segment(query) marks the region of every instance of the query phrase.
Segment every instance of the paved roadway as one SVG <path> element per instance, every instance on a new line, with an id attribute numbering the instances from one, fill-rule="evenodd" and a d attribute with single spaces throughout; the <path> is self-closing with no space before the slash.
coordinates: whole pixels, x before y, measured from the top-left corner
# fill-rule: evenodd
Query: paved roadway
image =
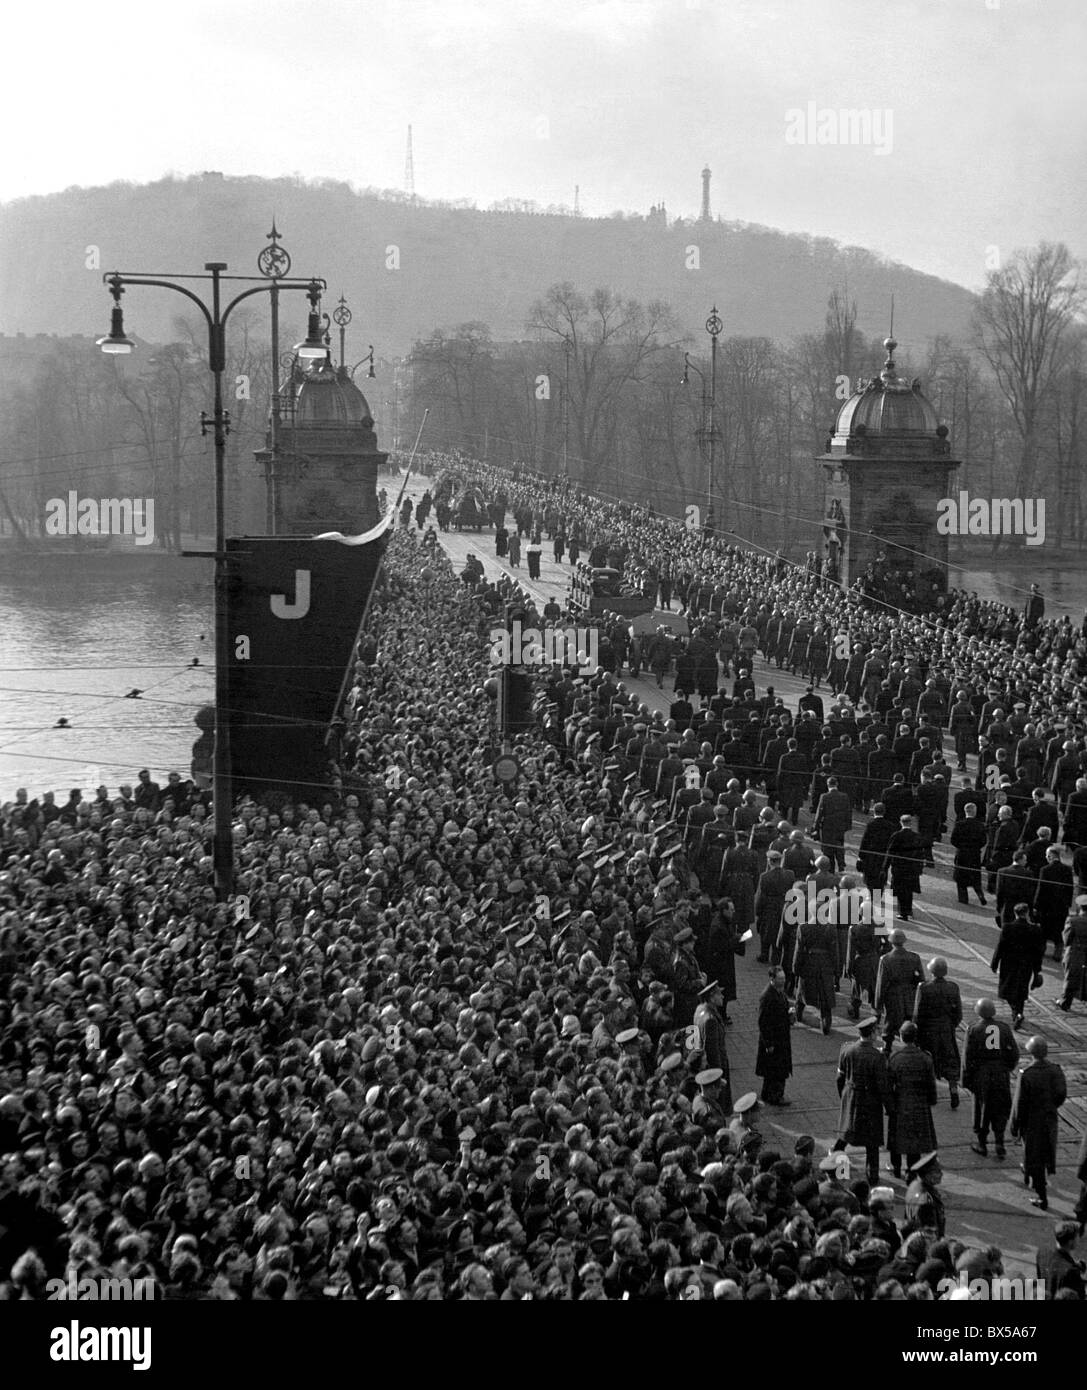
<path id="1" fill-rule="evenodd" d="M 945 1082 L 934 1115 L 943 1167 L 949 1232 L 972 1244 L 1000 1246 L 1008 1275 L 1034 1271 L 1034 1252 L 1054 1221 L 1071 1215 L 1079 1185 L 1074 1176 L 1080 1138 L 1087 1123 L 1087 1007 L 1076 1003 L 1069 1015 L 1057 1010 L 1062 968 L 1046 956 L 1044 986 L 1032 994 L 1018 1039 L 1022 1049 L 1032 1032 L 1047 1038 L 1050 1058 L 1064 1067 L 1070 1096 L 1061 1113 L 1057 1176 L 1050 1183 L 1048 1215 L 1032 1207 L 1020 1173 L 1021 1148 L 1010 1139 L 1007 1160 L 984 1159 L 970 1152 L 972 1099 L 965 1091 L 958 1111 L 950 1110 Z M 997 934 L 992 907 L 960 906 L 951 877 L 951 850 L 946 842 L 935 847 L 936 869 L 925 872 L 913 922 L 907 923 L 908 945 L 926 960 L 939 953 L 948 959 L 950 978 L 959 983 L 969 1021 L 976 998 L 996 995 L 995 975 L 988 969 Z M 830 1036 L 806 1025 L 793 1028 L 793 1076 L 786 1093 L 793 1103 L 786 1109 L 760 1108 L 758 1123 L 767 1141 L 789 1152 L 797 1135 L 812 1134 L 824 1152 L 834 1140 L 839 1107 L 835 1083 L 837 1051 L 856 1034 L 840 994 Z M 545 539 L 539 582 L 529 582 L 525 561 L 516 569 L 494 555 L 493 531 L 437 533 L 458 572 L 470 552 L 479 556 L 488 579 L 510 574 L 542 604 L 551 596 L 563 601 L 570 588 L 571 566 L 554 562 Z M 756 1003 L 767 977 L 751 950 L 737 965 L 738 999 L 730 1007 L 728 1042 L 733 1095 L 762 1088 L 754 1073 L 757 1044 Z M 766 665 L 759 656 L 754 674 L 758 695 L 770 684 L 793 710 L 807 683 Z M 666 711 L 672 697 L 670 677 L 659 691 L 654 681 L 626 677 L 622 683 L 651 708 Z M 859 816 L 847 843 L 847 859 L 852 863 L 867 818 Z M 412 480 L 408 490 L 417 500 L 429 480 Z M 885 1180 L 900 1198 L 905 1186 L 887 1172 Z M 806 809 L 799 824 L 806 829 L 812 819 Z M 1010 1020 L 1010 1011 L 999 1001 L 1000 1016 Z"/>

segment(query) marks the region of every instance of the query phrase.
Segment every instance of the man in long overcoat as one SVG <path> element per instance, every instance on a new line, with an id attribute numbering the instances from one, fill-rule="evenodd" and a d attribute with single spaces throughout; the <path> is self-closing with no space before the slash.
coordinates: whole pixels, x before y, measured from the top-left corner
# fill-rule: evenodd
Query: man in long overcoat
<path id="1" fill-rule="evenodd" d="M 890 933 L 891 950 L 880 959 L 877 974 L 875 1007 L 877 1015 L 884 1014 L 884 1051 L 889 1055 L 893 1041 L 902 1023 L 911 1019 L 918 985 L 924 981 L 924 973 L 919 954 L 906 949 L 906 935 L 899 928 Z"/>
<path id="2" fill-rule="evenodd" d="M 998 924 L 1003 928 L 1012 920 L 1016 907 L 1021 904 L 1032 907 L 1037 891 L 1037 879 L 1027 866 L 1025 850 L 1015 850 L 1012 864 L 1000 870 L 997 875 L 996 907 Z"/>
<path id="3" fill-rule="evenodd" d="M 892 1098 L 892 1109 L 888 1132 L 891 1168 L 896 1177 L 901 1177 L 901 1161 L 904 1154 L 910 1168 L 926 1153 L 938 1148 L 931 1110 L 938 1098 L 935 1074 L 931 1057 L 917 1045 L 918 1030 L 915 1023 L 907 1020 L 898 1031 L 903 1045 L 888 1061 L 888 1075 Z"/>
<path id="4" fill-rule="evenodd" d="M 958 1087 L 961 1070 L 961 1059 L 957 1038 L 957 1029 L 963 1017 L 959 985 L 947 979 L 948 963 L 943 957 L 935 957 L 928 964 L 931 981 L 918 985 L 914 1003 L 913 1020 L 917 1027 L 919 1047 L 932 1058 L 935 1075 L 948 1081 L 951 1109 L 957 1109 L 959 1104 Z"/>
<path id="5" fill-rule="evenodd" d="M 790 739 L 787 753 L 780 759 L 777 769 L 777 801 L 783 815 L 789 819 L 793 825 L 797 824 L 800 809 L 807 796 L 811 780 L 811 773 L 807 758 L 799 752 L 796 739 Z"/>
<path id="6" fill-rule="evenodd" d="M 1009 1024 L 996 1018 L 997 1008 L 993 1000 L 983 998 L 978 1000 L 975 1009 L 977 1020 L 967 1031 L 963 1084 L 974 1096 L 973 1127 L 977 1139 L 970 1149 L 983 1157 L 987 1156 L 987 1142 L 990 1128 L 993 1134 L 997 1159 L 1005 1157 L 1005 1132 L 1011 1112 L 1011 1076 L 1020 1060 L 1019 1048 Z"/>
<path id="7" fill-rule="evenodd" d="M 1059 959 L 1062 932 L 1073 904 L 1074 886 L 1074 876 L 1071 867 L 1061 861 L 1061 853 L 1058 846 L 1051 844 L 1045 853 L 1046 861 L 1039 873 L 1033 904 L 1035 914 L 1046 941 L 1054 944 L 1054 959 Z"/>
<path id="8" fill-rule="evenodd" d="M 1066 1080 L 1061 1066 L 1048 1061 L 1046 1040 L 1035 1035 L 1027 1044 L 1026 1051 L 1034 1060 L 1020 1072 L 1013 1102 L 1011 1120 L 1011 1136 L 1022 1140 L 1024 1147 L 1023 1171 L 1027 1184 L 1033 1184 L 1036 1195 L 1030 1202 L 1042 1210 L 1048 1210 L 1047 1176 L 1056 1172 L 1058 1113 L 1067 1096 Z"/>
<path id="9" fill-rule="evenodd" d="M 847 1012 L 852 1019 L 859 1018 L 862 995 L 866 996 L 870 1005 L 874 1006 L 879 961 L 885 945 L 885 938 L 877 934 L 875 922 L 861 922 L 849 926 L 844 974 L 852 981 L 851 998 Z"/>
<path id="10" fill-rule="evenodd" d="M 759 941 L 759 963 L 768 964 L 778 936 L 786 894 L 795 881 L 794 873 L 782 867 L 782 855 L 780 851 L 770 850 L 767 855 L 767 869 L 760 875 L 755 896 L 754 907 L 756 924 Z"/>
<path id="11" fill-rule="evenodd" d="M 1002 927 L 991 962 L 991 969 L 998 972 L 998 994 L 1011 1006 L 1014 1027 L 1022 1025 L 1025 1006 L 1034 978 L 1041 969 L 1045 943 L 1040 929 L 1029 917 L 1030 907 L 1025 903 L 1017 903 L 1012 920 Z"/>
<path id="12" fill-rule="evenodd" d="M 865 828 L 859 845 L 857 867 L 863 876 L 866 886 L 873 892 L 882 890 L 886 884 L 887 874 L 887 862 L 886 853 L 889 842 L 896 831 L 896 823 L 886 816 L 883 802 L 877 802 L 873 808 L 873 816 Z"/>
<path id="13" fill-rule="evenodd" d="M 968 801 L 964 806 L 964 817 L 956 821 L 951 833 L 950 842 L 955 851 L 953 876 L 960 903 L 968 903 L 968 890 L 972 888 L 982 906 L 986 903 L 982 887 L 982 855 L 987 843 L 987 833 L 984 825 L 977 815 L 977 805 Z"/>
<path id="14" fill-rule="evenodd" d="M 784 1097 L 785 1084 L 792 1071 L 791 1036 L 791 1014 L 785 991 L 785 972 L 779 967 L 772 967 L 769 973 L 770 982 L 760 997 L 757 1020 L 759 1039 L 755 1074 L 763 1079 L 762 1101 L 775 1106 L 790 1104 Z"/>
<path id="15" fill-rule="evenodd" d="M 796 1015 L 798 1024 L 802 1021 L 804 1009 L 808 1004 L 819 1012 L 824 1036 L 830 1032 L 835 991 L 835 981 L 840 975 L 837 929 L 835 925 L 808 921 L 800 924 L 797 933 L 793 964 L 793 972 L 798 982 L 796 1000 Z"/>
<path id="16" fill-rule="evenodd" d="M 819 798 L 812 829 L 813 837 L 820 839 L 822 852 L 831 862 L 831 866 L 840 871 L 845 870 L 845 840 L 852 823 L 852 803 L 849 796 L 839 788 L 838 776 L 831 776 L 827 782 L 827 791 Z"/>
<path id="17" fill-rule="evenodd" d="M 903 814 L 900 818 L 900 828 L 891 838 L 887 846 L 886 863 L 891 875 L 891 881 L 898 903 L 900 916 L 905 920 L 911 920 L 914 894 L 919 891 L 925 855 L 925 845 L 923 839 L 912 827 L 912 817 Z"/>
<path id="18" fill-rule="evenodd" d="M 885 1113 L 890 1113 L 891 1097 L 886 1058 L 875 1044 L 876 1017 L 871 1017 L 858 1024 L 859 1041 L 844 1045 L 840 1052 L 837 1075 L 837 1089 L 841 1099 L 836 1149 L 841 1150 L 851 1143 L 865 1149 L 867 1177 L 870 1183 L 877 1183 L 879 1174 L 879 1152 L 883 1142 L 883 1122 Z"/>

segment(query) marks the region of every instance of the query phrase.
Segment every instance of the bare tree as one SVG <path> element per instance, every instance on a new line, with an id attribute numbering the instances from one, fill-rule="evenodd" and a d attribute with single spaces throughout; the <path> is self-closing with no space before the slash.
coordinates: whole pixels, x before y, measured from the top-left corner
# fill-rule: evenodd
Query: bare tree
<path id="1" fill-rule="evenodd" d="M 1038 470 L 1041 417 L 1054 388 L 1071 327 L 1083 301 L 1077 263 L 1062 243 L 1042 243 L 1036 249 L 1018 251 L 1008 265 L 990 274 L 975 317 L 976 343 L 992 370 L 1013 417 L 1019 440 L 1019 457 L 1015 483 L 1016 492 L 1023 497 L 1035 488 Z"/>

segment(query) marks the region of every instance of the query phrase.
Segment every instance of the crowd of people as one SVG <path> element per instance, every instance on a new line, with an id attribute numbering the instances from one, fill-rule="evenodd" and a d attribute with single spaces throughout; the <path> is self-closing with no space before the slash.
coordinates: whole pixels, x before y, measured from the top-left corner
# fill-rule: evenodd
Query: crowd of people
<path id="1" fill-rule="evenodd" d="M 952 719 L 948 690 L 982 702 L 961 761 L 982 750 L 979 790 L 1015 815 L 1022 792 L 998 767 L 1059 769 L 1059 827 L 1068 846 L 1084 764 L 1082 635 L 959 596 L 936 621 L 875 609 L 780 561 L 680 535 L 666 522 L 472 464 L 465 475 L 491 499 L 504 489 L 518 529 L 548 532 L 548 498 L 568 543 L 613 546 L 627 572 L 698 617 L 687 671 L 667 719 L 622 687 L 620 658 L 584 675 L 553 669 L 541 683 L 541 727 L 516 736 L 517 781 L 496 781 L 488 631 L 514 605 L 541 622 L 557 621 L 511 581 L 460 575 L 408 525 L 394 533 L 345 711 L 337 770 L 329 784 L 239 805 L 235 817 L 236 901 L 214 900 L 207 795 L 181 777 L 56 801 L 23 793 L 0 809 L 0 1280 L 6 1298 L 44 1298 L 49 1280 L 151 1279 L 168 1299 L 932 1299 L 1002 1275 L 1001 1251 L 962 1240 L 940 1197 L 936 1147 L 900 1100 L 935 1086 L 939 1004 L 903 940 L 861 952 L 863 933 L 785 920 L 794 883 L 848 891 L 925 854 L 868 850 L 872 871 L 841 878 L 832 791 L 864 804 L 869 768 L 804 746 L 805 767 L 768 763 L 761 735 L 793 725 L 835 729 L 754 691 L 749 656 L 790 663 L 797 623 L 811 623 L 803 656 L 814 684 L 832 676 L 810 657 L 815 628 L 849 638 L 838 687 L 856 710 L 849 748 L 863 744 L 860 714 Z M 791 1031 L 846 978 L 860 1037 L 841 1051 L 839 1152 L 807 1135 L 784 1147 L 762 1136 L 756 1096 L 733 1096 L 726 1030 L 747 931 L 765 965 L 756 1064 L 766 1108 L 786 1103 Z M 1084 1297 L 1072 1223 L 1039 1256 L 1051 1297 Z M 878 1140 L 858 1101 L 864 1066 L 886 1070 Z M 996 1136 L 1001 1087 L 978 1082 L 968 1047 L 964 1083 Z M 906 1186 L 902 1210 L 878 1177 L 884 1138 Z M 809 866 L 780 891 L 766 878 L 791 857 Z M 795 823 L 813 792 L 819 853 Z M 1011 1129 L 1034 1132 L 1020 1081 Z M 1039 1125 L 1033 1163 L 1049 1169 L 1048 1119 Z M 738 639 L 726 663 L 718 638 L 736 619 Z M 850 1147 L 864 1151 L 864 1176 L 841 1161 Z M 912 793 L 918 738 L 900 785 Z"/>

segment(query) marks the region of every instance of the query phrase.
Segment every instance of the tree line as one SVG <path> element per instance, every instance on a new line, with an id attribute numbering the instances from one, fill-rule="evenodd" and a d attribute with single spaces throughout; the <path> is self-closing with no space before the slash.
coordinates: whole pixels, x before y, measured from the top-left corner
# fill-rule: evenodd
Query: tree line
<path id="1" fill-rule="evenodd" d="M 718 529 L 770 549 L 807 547 L 822 518 L 823 475 L 812 459 L 823 452 L 839 408 L 860 379 L 880 373 L 885 357 L 883 344 L 858 332 L 856 304 L 837 288 L 829 295 L 823 326 L 786 344 L 755 336 L 719 336 L 714 390 L 707 336 L 685 334 L 667 303 L 636 301 L 606 287 L 587 292 L 568 282 L 552 285 L 533 306 L 522 342 L 497 342 L 482 321 L 437 329 L 415 344 L 408 360 L 407 421 L 418 421 L 427 407 L 426 447 L 440 450 L 463 449 L 476 456 L 570 477 L 595 491 L 680 516 L 688 504 L 708 506 L 711 430 L 715 452 L 712 502 Z M 942 334 L 927 344 L 923 355 L 896 352 L 898 375 L 918 379 L 951 437 L 953 455 L 962 461 L 953 485 L 979 496 L 1048 497 L 1057 543 L 1081 543 L 1087 534 L 1087 480 L 1084 476 L 1084 301 L 1078 266 L 1064 245 L 1041 244 L 991 272 L 979 298 L 970 340 L 958 342 Z M 693 359 L 683 385 L 685 352 Z"/>

